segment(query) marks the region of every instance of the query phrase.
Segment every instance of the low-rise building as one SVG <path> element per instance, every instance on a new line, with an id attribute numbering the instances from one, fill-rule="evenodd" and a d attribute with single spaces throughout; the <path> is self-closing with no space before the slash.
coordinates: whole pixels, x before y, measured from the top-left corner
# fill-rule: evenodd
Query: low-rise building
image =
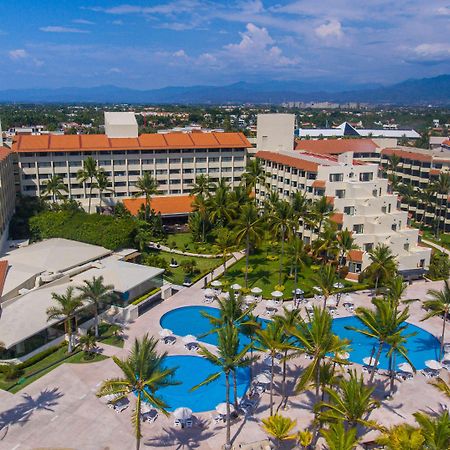
<path id="1" fill-rule="evenodd" d="M 13 163 L 13 153 L 8 149 L 0 145 L 0 254 L 6 243 L 8 235 L 8 228 L 9 222 L 14 212 L 15 204 L 15 187 Z"/>

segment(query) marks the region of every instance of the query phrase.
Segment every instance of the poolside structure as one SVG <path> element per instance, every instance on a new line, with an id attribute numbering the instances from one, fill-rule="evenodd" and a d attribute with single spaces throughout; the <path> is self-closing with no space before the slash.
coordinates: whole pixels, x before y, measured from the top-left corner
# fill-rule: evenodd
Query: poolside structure
<path id="1" fill-rule="evenodd" d="M 0 329 L 0 342 L 4 342 L 5 350 L 0 355 L 2 359 L 26 358 L 48 346 L 55 345 L 64 339 L 64 328 L 60 320 L 47 320 L 46 310 L 53 305 L 52 294 L 64 294 L 68 287 L 81 287 L 85 280 L 91 280 L 102 276 L 105 284 L 113 285 L 116 296 L 114 303 L 115 312 L 124 319 L 136 317 L 138 313 L 137 307 L 129 306 L 133 300 L 154 289 L 163 285 L 163 271 L 165 270 L 126 262 L 126 258 L 134 254 L 135 250 L 125 250 L 115 253 L 105 248 L 66 239 L 50 239 L 19 248 L 10 250 L 0 260 L 0 284 L 3 288 L 0 300 L 2 308 L 2 325 Z M 79 325 L 92 320 L 92 311 L 82 309 L 76 317 Z"/>

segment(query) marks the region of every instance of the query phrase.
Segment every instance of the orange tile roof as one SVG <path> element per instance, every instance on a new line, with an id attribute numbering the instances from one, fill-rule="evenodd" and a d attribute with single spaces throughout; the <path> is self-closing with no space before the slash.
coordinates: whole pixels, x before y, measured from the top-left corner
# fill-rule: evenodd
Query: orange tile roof
<path id="1" fill-rule="evenodd" d="M 334 205 L 335 197 L 333 196 L 326 196 L 327 203 L 331 205 Z"/>
<path id="2" fill-rule="evenodd" d="M 297 140 L 295 143 L 295 150 L 302 150 L 319 154 L 326 154 L 335 155 L 347 152 L 366 153 L 374 153 L 379 147 L 370 139 L 320 139 L 318 140 Z"/>
<path id="3" fill-rule="evenodd" d="M 359 279 L 359 273 L 355 273 L 349 272 L 346 277 L 346 280 L 353 281 L 358 281 Z"/>
<path id="4" fill-rule="evenodd" d="M 442 142 L 442 145 L 450 147 L 450 140 L 444 140 L 446 141 Z"/>
<path id="5" fill-rule="evenodd" d="M 60 151 L 77 151 L 84 150 L 88 151 L 140 149 L 178 149 L 217 148 L 248 148 L 252 145 L 242 133 L 221 133 L 217 132 L 207 133 L 182 133 L 172 132 L 165 134 L 144 134 L 136 138 L 109 138 L 105 135 L 22 135 L 17 137 L 13 144 L 13 151 L 18 152 L 45 151 L 55 152 Z"/>
<path id="6" fill-rule="evenodd" d="M 334 213 L 330 218 L 330 220 L 338 224 L 342 224 L 343 222 L 343 213 Z"/>
<path id="7" fill-rule="evenodd" d="M 162 216 L 166 215 L 187 214 L 193 211 L 192 204 L 194 197 L 187 195 L 177 195 L 175 196 L 154 196 L 151 200 L 151 208 L 157 213 L 161 213 Z M 134 215 L 136 215 L 140 209 L 142 205 L 145 205 L 145 198 L 128 198 L 123 200 L 124 206 Z"/>
<path id="8" fill-rule="evenodd" d="M 288 156 L 278 153 L 267 151 L 259 151 L 256 153 L 256 157 L 262 159 L 282 164 L 296 168 L 302 170 L 313 172 L 317 172 L 318 164 L 313 162 L 304 160 L 300 158 Z"/>
<path id="9" fill-rule="evenodd" d="M 432 161 L 432 156 L 421 153 L 417 153 L 400 149 L 392 148 L 384 148 L 381 153 L 385 155 L 389 156 L 394 154 L 401 158 L 406 159 L 413 161 L 417 161 L 430 162 Z"/>
<path id="10" fill-rule="evenodd" d="M 317 179 L 313 181 L 312 186 L 312 187 L 317 188 L 325 188 L 326 184 L 326 181 L 324 180 L 319 180 Z"/>
<path id="11" fill-rule="evenodd" d="M 354 262 L 362 262 L 363 260 L 363 253 L 365 252 L 358 250 L 350 250 L 347 255 L 350 260 Z"/>
<path id="12" fill-rule="evenodd" d="M 6 278 L 8 267 L 8 261 L 4 260 L 2 261 L 0 261 L 0 297 L 1 297 L 4 285 Z"/>
<path id="13" fill-rule="evenodd" d="M 0 161 L 2 161 L 6 159 L 8 155 L 12 154 L 11 153 L 11 150 L 9 148 L 0 146 Z"/>
<path id="14" fill-rule="evenodd" d="M 438 169 L 430 169 L 430 175 L 438 175 L 442 172 Z"/>

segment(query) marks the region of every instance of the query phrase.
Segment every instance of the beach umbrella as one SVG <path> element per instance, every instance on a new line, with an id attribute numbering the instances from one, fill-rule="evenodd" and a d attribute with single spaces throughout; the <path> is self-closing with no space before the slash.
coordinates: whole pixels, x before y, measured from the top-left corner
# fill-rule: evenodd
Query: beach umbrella
<path id="1" fill-rule="evenodd" d="M 144 414 L 149 412 L 154 408 L 150 403 L 143 401 L 141 403 L 141 412 Z"/>
<path id="2" fill-rule="evenodd" d="M 438 371 L 442 369 L 442 365 L 439 361 L 435 360 L 428 360 L 424 362 L 426 363 L 425 364 L 429 369 Z"/>
<path id="3" fill-rule="evenodd" d="M 276 290 L 271 293 L 271 295 L 272 297 L 277 298 L 281 298 L 283 295 L 284 294 L 280 291 Z"/>
<path id="4" fill-rule="evenodd" d="M 167 337 L 172 336 L 173 334 L 172 330 L 166 328 L 159 331 L 159 335 L 164 338 Z"/>
<path id="5" fill-rule="evenodd" d="M 322 291 L 322 289 L 318 286 L 314 286 L 313 289 L 318 292 L 321 293 Z"/>
<path id="6" fill-rule="evenodd" d="M 338 283 L 334 283 L 333 286 L 333 287 L 337 289 L 341 289 L 345 287 L 341 282 L 336 282 Z"/>
<path id="7" fill-rule="evenodd" d="M 215 292 L 211 289 L 210 288 L 206 289 L 204 293 L 205 297 L 213 297 L 215 296 Z"/>
<path id="8" fill-rule="evenodd" d="M 277 305 L 273 300 L 268 300 L 266 303 L 266 308 L 269 309 L 274 309 L 278 306 Z"/>
<path id="9" fill-rule="evenodd" d="M 292 290 L 292 294 L 296 295 L 300 295 L 304 294 L 304 291 L 302 289 L 298 288 L 294 290 Z"/>
<path id="10" fill-rule="evenodd" d="M 305 306 L 306 309 L 311 311 L 312 309 L 313 311 L 313 306 L 311 302 L 307 302 L 307 304 Z"/>
<path id="11" fill-rule="evenodd" d="M 342 353 L 338 353 L 337 352 L 336 357 L 340 359 L 345 360 L 349 359 L 350 355 L 348 352 L 340 352 Z"/>
<path id="12" fill-rule="evenodd" d="M 400 371 L 407 373 L 413 373 L 414 371 L 413 367 L 408 363 L 404 362 L 405 363 L 398 364 L 398 367 Z"/>
<path id="13" fill-rule="evenodd" d="M 216 406 L 216 410 L 219 414 L 226 415 L 227 413 L 227 405 L 224 401 L 223 403 L 221 403 Z M 234 412 L 234 407 L 230 402 L 229 406 L 230 410 L 230 414 L 232 412 Z"/>
<path id="14" fill-rule="evenodd" d="M 240 284 L 236 283 L 232 285 L 231 288 L 236 291 L 238 291 L 242 288 Z"/>
<path id="15" fill-rule="evenodd" d="M 285 305 L 286 310 L 291 312 L 292 311 L 295 309 L 293 304 L 292 303 L 288 304 L 286 307 Z"/>
<path id="16" fill-rule="evenodd" d="M 258 287 L 255 287 L 251 289 L 251 293 L 255 295 L 259 295 L 262 294 L 262 289 Z"/>
<path id="17" fill-rule="evenodd" d="M 179 420 L 187 420 L 191 418 L 193 413 L 193 412 L 190 408 L 184 407 L 180 407 L 176 409 L 175 409 L 173 413 L 174 417 Z"/>
<path id="18" fill-rule="evenodd" d="M 327 299 L 327 307 L 332 308 L 336 308 L 337 305 L 336 300 L 332 297 L 331 297 Z"/>
<path id="19" fill-rule="evenodd" d="M 250 304 L 254 303 L 255 301 L 256 300 L 254 296 L 250 295 L 246 295 L 244 299 L 245 303 Z"/>
<path id="20" fill-rule="evenodd" d="M 222 286 L 222 282 L 218 281 L 220 280 L 215 280 L 211 283 L 211 287 L 212 286 L 216 288 L 220 287 Z"/>
<path id="21" fill-rule="evenodd" d="M 256 376 L 256 380 L 258 383 L 265 384 L 269 384 L 271 381 L 269 377 L 264 373 L 261 373 Z"/>
<path id="22" fill-rule="evenodd" d="M 372 357 L 366 357 L 363 359 L 363 363 L 368 366 L 374 366 L 376 362 L 376 365 L 377 365 L 380 363 L 375 361 L 377 360 L 376 359 Z"/>
<path id="23" fill-rule="evenodd" d="M 188 335 L 187 335 L 182 338 L 183 342 L 187 344 L 196 342 L 197 340 L 198 339 L 194 336 L 190 334 Z"/>
<path id="24" fill-rule="evenodd" d="M 354 303 L 353 299 L 348 293 L 344 298 L 343 302 L 344 306 L 347 305 L 353 305 Z"/>

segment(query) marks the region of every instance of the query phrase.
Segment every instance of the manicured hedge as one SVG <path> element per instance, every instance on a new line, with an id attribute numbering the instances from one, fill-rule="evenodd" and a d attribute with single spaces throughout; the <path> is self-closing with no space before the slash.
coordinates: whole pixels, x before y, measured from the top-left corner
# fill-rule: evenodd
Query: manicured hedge
<path id="1" fill-rule="evenodd" d="M 88 214 L 84 212 L 50 211 L 38 214 L 30 219 L 30 226 L 31 236 L 33 241 L 52 238 L 64 238 L 101 246 L 113 250 L 121 248 L 132 247 L 137 228 L 137 222 L 132 218 L 118 218 L 95 214 Z"/>

